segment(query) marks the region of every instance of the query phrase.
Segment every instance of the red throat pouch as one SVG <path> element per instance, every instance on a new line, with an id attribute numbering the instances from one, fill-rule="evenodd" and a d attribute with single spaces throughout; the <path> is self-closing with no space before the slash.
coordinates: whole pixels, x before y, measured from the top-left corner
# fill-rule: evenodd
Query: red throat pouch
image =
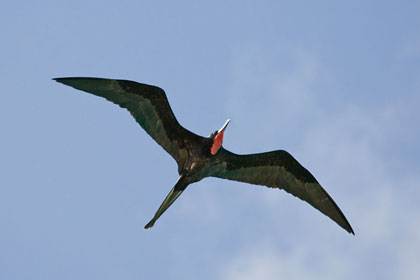
<path id="1" fill-rule="evenodd" d="M 211 154 L 214 156 L 221 147 L 223 142 L 223 137 L 224 131 L 223 131 L 219 133 L 214 137 L 212 146 L 211 147 Z"/>

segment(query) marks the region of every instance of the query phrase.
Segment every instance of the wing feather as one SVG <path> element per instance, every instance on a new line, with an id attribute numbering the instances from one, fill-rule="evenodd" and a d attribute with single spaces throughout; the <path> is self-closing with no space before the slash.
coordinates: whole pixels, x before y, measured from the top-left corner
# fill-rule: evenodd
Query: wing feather
<path id="1" fill-rule="evenodd" d="M 165 92 L 158 87 L 126 80 L 120 80 L 97 78 L 55 78 L 56 81 L 75 88 L 104 98 L 118 105 L 123 108 L 127 109 L 144 130 L 177 161 L 178 165 L 182 165 L 185 159 L 182 155 L 186 154 L 179 150 L 185 149 L 185 138 L 198 138 L 201 137 L 189 131 L 181 126 L 176 119 L 167 99 Z"/>
<path id="2" fill-rule="evenodd" d="M 307 202 L 324 214 L 329 217 L 348 232 L 354 234 L 354 232 L 344 215 L 335 202 L 316 180 L 314 176 L 287 152 L 282 150 L 274 151 L 265 153 L 245 155 L 238 155 L 221 148 L 218 154 L 219 163 L 211 176 L 232 180 L 275 188 L 283 189 L 289 193 Z"/>

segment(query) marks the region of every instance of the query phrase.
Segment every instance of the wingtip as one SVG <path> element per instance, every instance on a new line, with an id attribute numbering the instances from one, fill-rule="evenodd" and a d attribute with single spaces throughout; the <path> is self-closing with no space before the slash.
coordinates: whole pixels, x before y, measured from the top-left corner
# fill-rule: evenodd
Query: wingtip
<path id="1" fill-rule="evenodd" d="M 52 78 L 52 80 L 59 81 L 68 80 L 73 79 L 77 79 L 77 77 L 55 77 L 57 78 Z"/>
<path id="2" fill-rule="evenodd" d="M 355 234 L 353 229 L 347 221 L 347 227 L 343 227 L 348 233 L 354 236 Z"/>
<path id="3" fill-rule="evenodd" d="M 52 78 L 52 80 L 60 83 L 63 83 L 63 80 L 67 78 Z"/>

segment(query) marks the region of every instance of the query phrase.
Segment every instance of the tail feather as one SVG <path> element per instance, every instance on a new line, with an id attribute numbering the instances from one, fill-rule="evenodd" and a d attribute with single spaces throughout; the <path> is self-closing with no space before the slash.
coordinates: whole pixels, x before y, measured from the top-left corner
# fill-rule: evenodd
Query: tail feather
<path id="1" fill-rule="evenodd" d="M 185 184 L 185 183 L 182 176 L 181 175 L 176 184 L 169 193 L 164 200 L 152 219 L 151 218 L 150 222 L 145 225 L 144 229 L 147 229 L 153 227 L 153 226 L 156 221 L 172 204 L 181 194 L 185 189 L 188 184 Z"/>

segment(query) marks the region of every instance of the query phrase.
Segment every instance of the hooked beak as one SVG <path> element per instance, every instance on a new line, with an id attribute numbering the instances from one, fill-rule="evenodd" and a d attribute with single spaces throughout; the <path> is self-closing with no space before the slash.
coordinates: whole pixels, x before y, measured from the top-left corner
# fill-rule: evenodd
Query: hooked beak
<path id="1" fill-rule="evenodd" d="M 230 121 L 230 119 L 227 119 L 227 120 L 224 125 L 223 125 L 221 129 L 218 130 L 217 134 L 218 134 L 224 131 L 226 128 Z"/>

